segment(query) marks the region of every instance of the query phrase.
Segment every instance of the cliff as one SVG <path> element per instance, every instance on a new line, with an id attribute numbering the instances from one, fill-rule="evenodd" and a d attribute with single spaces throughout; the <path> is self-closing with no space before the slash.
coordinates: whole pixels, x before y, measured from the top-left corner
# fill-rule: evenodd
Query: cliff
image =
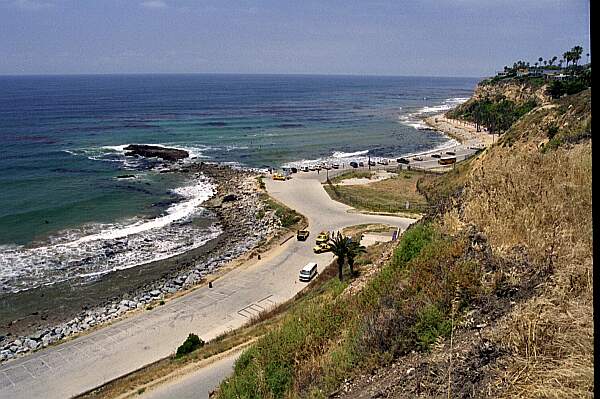
<path id="1" fill-rule="evenodd" d="M 453 119 L 463 119 L 485 127 L 491 132 L 498 133 L 506 131 L 514 122 L 537 106 L 543 106 L 551 103 L 551 98 L 547 93 L 547 85 L 541 80 L 520 80 L 515 78 L 496 82 L 488 80 L 480 83 L 476 88 L 472 97 L 466 102 L 447 112 L 446 116 Z"/>
<path id="2" fill-rule="evenodd" d="M 544 82 L 539 81 L 521 80 L 514 78 L 492 83 L 488 80 L 482 81 L 477 87 L 471 100 L 500 96 L 503 96 L 508 99 L 517 103 L 522 104 L 532 100 L 541 105 L 551 102 L 551 98 L 547 93 L 548 85 Z"/>

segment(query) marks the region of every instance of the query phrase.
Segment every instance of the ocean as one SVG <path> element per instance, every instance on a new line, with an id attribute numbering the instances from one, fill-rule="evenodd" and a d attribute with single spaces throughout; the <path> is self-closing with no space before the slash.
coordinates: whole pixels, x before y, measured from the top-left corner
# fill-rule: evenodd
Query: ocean
<path id="1" fill-rule="evenodd" d="M 117 75 L 0 77 L 0 171 L 0 294 L 21 291 L 61 281 L 97 276 L 177 254 L 202 245 L 220 233 L 218 225 L 192 222 L 204 216 L 200 204 L 213 194 L 215 188 L 211 181 L 161 172 L 161 160 L 142 160 L 125 156 L 123 148 L 130 143 L 156 144 L 189 150 L 193 161 L 211 161 L 252 168 L 275 168 L 332 159 L 348 161 L 362 157 L 398 157 L 452 144 L 450 139 L 436 132 L 422 129 L 421 116 L 445 110 L 467 99 L 472 93 L 478 79 L 465 78 L 194 74 L 190 75 Z M 118 178 L 128 173 L 134 178 Z"/>

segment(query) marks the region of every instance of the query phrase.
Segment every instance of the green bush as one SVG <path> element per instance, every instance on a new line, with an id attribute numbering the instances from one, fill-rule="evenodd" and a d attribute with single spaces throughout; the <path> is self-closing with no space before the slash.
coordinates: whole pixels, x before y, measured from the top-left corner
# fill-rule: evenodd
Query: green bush
<path id="1" fill-rule="evenodd" d="M 451 321 L 447 319 L 446 314 L 439 309 L 436 305 L 430 305 L 420 310 L 420 311 L 417 315 L 417 320 L 413 328 L 416 337 L 417 345 L 421 350 L 428 350 L 439 336 L 447 337 L 451 334 L 452 325 Z"/>
<path id="2" fill-rule="evenodd" d="M 519 104 L 502 96 L 496 96 L 494 97 L 487 97 L 474 101 L 470 101 L 449 112 L 448 115 L 453 118 L 464 119 L 487 127 L 490 132 L 505 132 L 515 122 L 538 105 L 533 99 L 522 104 Z"/>
<path id="3" fill-rule="evenodd" d="M 570 95 L 578 93 L 588 88 L 588 86 L 584 80 L 577 78 L 572 79 L 564 81 L 553 81 L 549 86 L 547 91 L 549 95 L 553 98 L 559 98 L 566 94 L 566 95 Z"/>
<path id="4" fill-rule="evenodd" d="M 279 219 L 281 221 L 282 227 L 286 228 L 294 225 L 301 220 L 301 216 L 297 212 L 278 203 L 267 197 L 265 201 L 266 201 L 268 208 L 275 211 L 275 214 Z"/>
<path id="5" fill-rule="evenodd" d="M 176 354 L 176 358 L 179 358 L 194 351 L 195 350 L 203 346 L 204 346 L 205 342 L 196 335 L 192 333 L 190 333 L 187 338 L 182 345 L 178 347 Z"/>
<path id="6" fill-rule="evenodd" d="M 394 266 L 402 266 L 420 254 L 421 250 L 429 243 L 432 241 L 434 234 L 434 229 L 429 225 L 423 224 L 419 224 L 405 231 L 399 245 L 395 250 L 393 257 Z"/>

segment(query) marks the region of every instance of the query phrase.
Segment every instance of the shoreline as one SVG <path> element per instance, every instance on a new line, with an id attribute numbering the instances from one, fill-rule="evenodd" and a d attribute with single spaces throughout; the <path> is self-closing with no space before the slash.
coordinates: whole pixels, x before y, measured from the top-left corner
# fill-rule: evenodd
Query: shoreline
<path id="1" fill-rule="evenodd" d="M 9 361 L 36 350 L 68 340 L 127 317 L 137 312 L 151 309 L 162 304 L 166 300 L 198 287 L 221 274 L 221 269 L 228 269 L 231 263 L 250 256 L 264 249 L 264 244 L 279 236 L 282 230 L 275 213 L 265 210 L 266 205 L 260 198 L 256 171 L 233 168 L 224 165 L 204 163 L 193 163 L 182 166 L 174 165 L 169 173 L 204 174 L 218 186 L 215 195 L 201 205 L 213 214 L 204 223 L 218 223 L 222 229 L 222 233 L 201 246 L 174 256 L 106 274 L 92 282 L 76 286 L 66 282 L 55 284 L 0 297 L 2 321 L 0 328 L 0 362 Z M 260 211 L 266 211 L 261 219 L 257 221 L 256 214 Z"/>
<path id="2" fill-rule="evenodd" d="M 474 147 L 481 146 L 488 147 L 496 141 L 496 135 L 490 134 L 484 129 L 478 132 L 474 124 L 467 122 L 453 119 L 446 117 L 444 113 L 441 113 L 424 118 L 424 122 L 433 129 L 438 131 L 459 142 L 459 143 L 468 147 Z"/>

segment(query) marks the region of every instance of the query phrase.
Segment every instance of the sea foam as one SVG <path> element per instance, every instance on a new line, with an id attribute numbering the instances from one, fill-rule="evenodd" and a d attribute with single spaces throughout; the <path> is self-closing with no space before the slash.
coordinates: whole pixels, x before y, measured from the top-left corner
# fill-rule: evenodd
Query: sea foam
<path id="1" fill-rule="evenodd" d="M 203 245 L 223 232 L 219 226 L 199 227 L 190 222 L 194 217 L 203 215 L 207 212 L 200 205 L 215 193 L 215 185 L 203 176 L 192 184 L 171 190 L 182 200 L 171 205 L 163 215 L 149 220 L 137 218 L 117 223 L 107 224 L 89 224 L 78 229 L 63 231 L 58 235 L 35 247 L 9 245 L 0 247 L 0 292 L 15 292 L 68 280 L 76 282 L 115 271 L 125 269 L 180 254 Z"/>

